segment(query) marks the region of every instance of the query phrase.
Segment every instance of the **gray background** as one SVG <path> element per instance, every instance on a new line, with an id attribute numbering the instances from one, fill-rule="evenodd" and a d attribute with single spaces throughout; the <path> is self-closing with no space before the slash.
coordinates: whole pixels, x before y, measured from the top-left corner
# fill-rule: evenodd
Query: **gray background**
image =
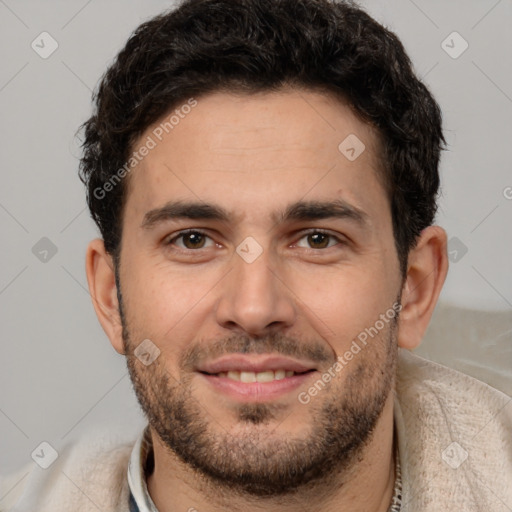
<path id="1" fill-rule="evenodd" d="M 2 242 L 0 273 L 0 310 L 1 340 L 0 379 L 0 475 L 31 462 L 30 454 L 44 440 L 59 450 L 63 444 L 100 425 L 122 432 L 136 432 L 144 423 L 122 358 L 115 352 L 97 322 L 87 289 L 84 267 L 85 245 L 98 234 L 86 211 L 84 190 L 77 176 L 79 149 L 73 134 L 91 112 L 91 91 L 132 30 L 141 22 L 173 4 L 164 1 L 0 0 L 0 41 L 2 50 L 0 72 L 1 150 L 0 223 Z M 423 77 L 442 106 L 449 150 L 444 154 L 441 167 L 443 186 L 438 222 L 447 229 L 451 241 L 452 265 L 442 296 L 442 303 L 502 312 L 500 318 L 511 318 L 512 300 L 512 122 L 512 0 L 395 0 L 389 1 L 369 0 L 360 3 L 401 37 L 419 75 Z M 463 54 L 453 59 L 441 45 L 455 30 L 470 44 Z M 45 60 L 30 45 L 45 30 L 60 46 Z M 455 345 L 445 343 L 438 349 L 427 339 L 422 350 L 449 365 Z M 503 366 L 505 375 L 511 364 L 494 345 L 484 364 Z M 504 323 L 499 338 L 511 348 L 510 323 Z M 455 36 L 447 39 L 452 53 L 461 50 L 462 41 Z M 49 245 L 40 238 L 49 238 L 58 252 L 42 253 Z"/>

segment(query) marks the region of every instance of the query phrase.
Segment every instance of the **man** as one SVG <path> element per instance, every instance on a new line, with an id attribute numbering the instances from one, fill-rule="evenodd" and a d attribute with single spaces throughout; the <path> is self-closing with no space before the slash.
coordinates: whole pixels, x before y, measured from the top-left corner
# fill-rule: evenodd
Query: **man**
<path id="1" fill-rule="evenodd" d="M 426 330 L 447 272 L 446 232 L 433 224 L 439 183 L 438 166 L 443 139 L 439 107 L 415 74 L 399 40 L 354 5 L 323 0 L 186 0 L 179 8 L 140 25 L 108 71 L 97 90 L 95 114 L 86 122 L 81 177 L 87 187 L 89 207 L 103 237 L 89 243 L 86 260 L 88 284 L 98 318 L 116 351 L 126 356 L 129 373 L 149 425 L 133 446 L 71 447 L 50 472 L 32 479 L 15 510 L 194 511 L 366 511 L 512 510 L 511 399 L 471 378 L 411 355 Z"/>

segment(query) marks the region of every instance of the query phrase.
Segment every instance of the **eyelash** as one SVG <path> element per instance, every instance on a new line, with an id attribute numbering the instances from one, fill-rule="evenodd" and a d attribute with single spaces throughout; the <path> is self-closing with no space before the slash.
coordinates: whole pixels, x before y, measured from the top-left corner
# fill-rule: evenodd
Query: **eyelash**
<path id="1" fill-rule="evenodd" d="M 340 238 L 325 230 L 321 229 L 310 229 L 310 230 L 303 232 L 297 242 L 294 243 L 294 245 L 304 238 L 310 235 L 315 234 L 322 234 L 336 240 L 337 243 L 331 246 L 324 248 L 320 249 L 310 248 L 302 248 L 311 251 L 315 251 L 325 250 L 335 246 L 336 245 L 346 245 L 346 241 Z M 199 234 L 203 236 L 208 238 L 213 241 L 212 237 L 209 236 L 206 232 L 199 229 L 193 229 L 193 228 L 178 232 L 175 236 L 167 240 L 166 245 L 173 245 L 176 240 L 181 239 L 188 234 Z M 177 249 L 186 252 L 192 252 L 197 251 L 204 248 L 193 249 L 181 248 Z"/>

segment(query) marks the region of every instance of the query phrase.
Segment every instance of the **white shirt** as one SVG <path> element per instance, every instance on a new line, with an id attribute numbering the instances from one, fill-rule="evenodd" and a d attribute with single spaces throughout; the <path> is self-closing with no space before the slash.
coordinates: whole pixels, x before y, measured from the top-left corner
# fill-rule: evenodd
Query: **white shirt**
<path id="1" fill-rule="evenodd" d="M 148 461 L 148 455 L 152 455 L 150 461 L 153 461 L 153 449 L 149 426 L 147 426 L 137 440 L 132 450 L 127 473 L 130 490 L 134 501 L 138 508 L 134 508 L 132 503 L 130 503 L 130 512 L 158 512 L 158 511 L 148 492 L 146 480 L 146 469 Z"/>

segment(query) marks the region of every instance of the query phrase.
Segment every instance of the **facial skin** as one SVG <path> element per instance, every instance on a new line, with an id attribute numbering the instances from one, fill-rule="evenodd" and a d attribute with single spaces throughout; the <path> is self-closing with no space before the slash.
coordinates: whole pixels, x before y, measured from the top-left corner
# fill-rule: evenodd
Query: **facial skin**
<path id="1" fill-rule="evenodd" d="M 393 444 L 393 394 L 397 345 L 412 349 L 422 338 L 446 274 L 445 232 L 437 227 L 426 228 L 410 256 L 407 275 L 402 277 L 394 242 L 389 201 L 380 178 L 378 135 L 341 101 L 321 92 L 289 90 L 244 96 L 217 92 L 197 99 L 198 104 L 132 171 L 125 210 L 117 291 L 113 263 L 99 239 L 90 243 L 87 256 L 88 281 L 98 316 L 116 351 L 125 354 L 136 394 L 149 421 L 155 451 L 155 470 L 148 479 L 149 491 L 159 510 L 262 510 L 339 510 L 343 503 L 355 510 L 387 511 L 394 483 Z M 401 298 L 402 308 L 398 322 L 390 321 L 306 405 L 297 398 L 328 372 L 361 332 L 370 327 Z M 230 386 L 231 380 L 217 372 L 245 365 L 252 368 L 309 370 L 301 375 L 269 383 Z M 367 148 L 355 161 L 349 161 L 337 147 L 350 134 L 356 134 Z M 158 358 L 146 367 L 133 352 L 147 338 L 161 351 Z M 344 215 L 319 214 L 319 205 L 337 203 Z M 245 260 L 239 248 L 262 252 L 254 261 Z M 206 205 L 225 213 L 224 218 L 214 218 Z M 158 123 L 139 138 L 142 144 Z M 282 387 L 271 394 L 268 390 L 277 383 Z"/>

